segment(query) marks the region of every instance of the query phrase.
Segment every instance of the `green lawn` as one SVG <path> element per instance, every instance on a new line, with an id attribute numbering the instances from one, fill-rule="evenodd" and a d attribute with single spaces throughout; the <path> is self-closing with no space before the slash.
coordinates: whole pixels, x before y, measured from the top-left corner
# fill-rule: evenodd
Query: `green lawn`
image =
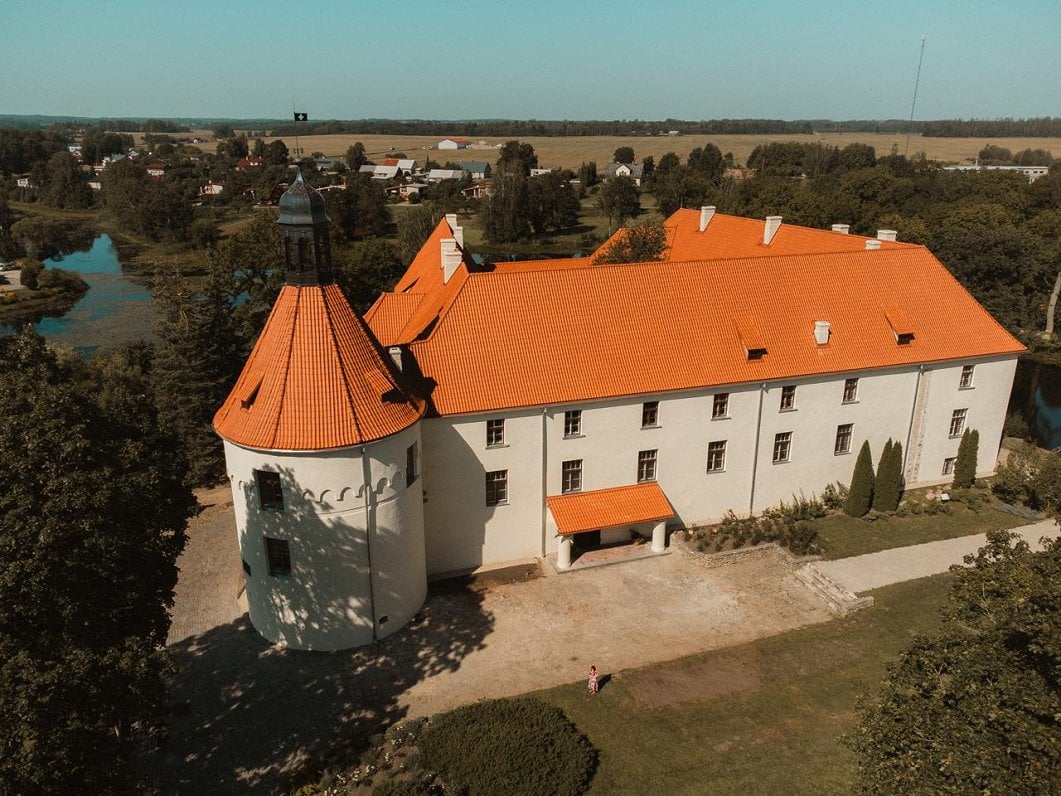
<path id="1" fill-rule="evenodd" d="M 876 590 L 874 607 L 851 616 L 743 645 L 614 675 L 597 696 L 591 698 L 582 682 L 540 692 L 537 696 L 560 707 L 600 751 L 600 763 L 590 794 L 646 794 L 851 793 L 856 770 L 853 755 L 841 742 L 841 736 L 855 729 L 858 696 L 873 693 L 885 673 L 885 666 L 915 635 L 937 625 L 936 610 L 948 590 L 952 576 L 941 575 Z"/>
<path id="2" fill-rule="evenodd" d="M 1031 521 L 1017 517 L 986 506 L 977 512 L 961 504 L 951 503 L 949 512 L 931 515 L 881 516 L 874 520 L 855 518 L 842 514 L 837 514 L 813 521 L 819 532 L 819 544 L 823 549 L 825 558 L 836 559 L 898 547 L 987 532 L 991 530 L 1007 529 L 1027 524 Z"/>

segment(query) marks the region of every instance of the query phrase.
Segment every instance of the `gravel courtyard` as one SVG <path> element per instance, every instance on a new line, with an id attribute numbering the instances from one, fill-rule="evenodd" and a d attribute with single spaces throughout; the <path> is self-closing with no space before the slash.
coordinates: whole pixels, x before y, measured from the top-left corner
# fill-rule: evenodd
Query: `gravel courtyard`
<path id="1" fill-rule="evenodd" d="M 288 785 L 287 773 L 336 744 L 408 716 L 426 715 L 480 698 L 517 694 L 583 678 L 592 662 L 606 675 L 700 651 L 733 645 L 831 618 L 823 604 L 798 583 L 779 559 L 770 556 L 709 569 L 676 554 L 558 575 L 528 567 L 503 577 L 433 583 L 419 622 L 370 647 L 338 653 L 293 652 L 269 645 L 251 628 L 238 595 L 240 568 L 229 491 L 222 488 L 199 495 L 207 509 L 191 524 L 188 547 L 183 555 L 169 646 L 179 667 L 170 686 L 175 703 L 170 739 L 146 763 L 160 775 L 168 793 L 271 792 Z"/>

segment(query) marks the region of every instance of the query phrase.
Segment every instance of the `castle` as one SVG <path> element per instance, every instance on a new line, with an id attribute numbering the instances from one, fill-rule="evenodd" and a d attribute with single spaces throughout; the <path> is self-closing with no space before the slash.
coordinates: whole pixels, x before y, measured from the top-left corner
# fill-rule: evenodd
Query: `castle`
<path id="1" fill-rule="evenodd" d="M 656 552 L 666 548 L 668 527 L 716 521 L 729 509 L 745 515 L 851 477 L 854 456 L 865 439 L 877 453 L 889 438 L 903 442 L 907 486 L 947 483 L 964 429 L 980 430 L 979 474 L 992 472 L 1020 344 L 1004 330 L 924 247 L 895 241 L 894 231 L 863 239 L 839 224 L 827 231 L 719 214 L 712 207 L 677 211 L 665 223 L 667 248 L 660 262 L 606 265 L 585 258 L 478 265 L 467 255 L 455 215 L 442 220 L 395 287 L 359 318 L 334 282 L 323 199 L 299 177 L 280 202 L 286 269 L 285 284 L 243 371 L 213 424 L 224 441 L 252 623 L 265 638 L 294 648 L 330 650 L 368 644 L 397 630 L 420 610 L 428 577 L 546 556 L 563 571 L 577 549 L 647 536 Z"/>

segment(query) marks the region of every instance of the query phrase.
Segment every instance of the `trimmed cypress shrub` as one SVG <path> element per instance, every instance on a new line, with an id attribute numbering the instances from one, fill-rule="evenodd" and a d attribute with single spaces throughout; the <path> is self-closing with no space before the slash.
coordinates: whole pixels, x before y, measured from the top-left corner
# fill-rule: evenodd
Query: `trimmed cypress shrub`
<path id="1" fill-rule="evenodd" d="M 978 431 L 974 429 L 966 429 L 961 439 L 955 464 L 953 486 L 957 488 L 967 488 L 972 487 L 975 481 L 978 452 Z"/>
<path id="2" fill-rule="evenodd" d="M 892 501 L 894 491 L 893 486 L 894 481 L 891 477 L 893 441 L 889 437 L 882 451 L 877 468 L 871 507 L 876 511 L 890 511 L 888 507 Z"/>
<path id="3" fill-rule="evenodd" d="M 875 481 L 872 460 L 868 440 L 863 443 L 859 453 L 854 468 L 848 496 L 844 506 L 844 512 L 853 517 L 860 517 L 865 515 L 872 505 Z"/>
<path id="4" fill-rule="evenodd" d="M 895 480 L 895 489 L 894 502 L 889 510 L 893 511 L 897 510 L 901 501 L 905 485 L 903 469 L 903 450 L 901 442 L 896 441 L 893 446 L 892 451 L 893 463 L 893 476 Z"/>

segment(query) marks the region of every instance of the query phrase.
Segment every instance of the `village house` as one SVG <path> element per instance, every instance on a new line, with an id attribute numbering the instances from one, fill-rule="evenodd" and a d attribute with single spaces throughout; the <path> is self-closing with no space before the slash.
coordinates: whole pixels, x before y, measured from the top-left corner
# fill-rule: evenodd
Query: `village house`
<path id="1" fill-rule="evenodd" d="M 613 162 L 606 167 L 604 178 L 608 179 L 616 177 L 625 177 L 630 178 L 639 189 L 642 185 L 643 173 L 643 164 L 639 163 L 626 164 Z"/>
<path id="2" fill-rule="evenodd" d="M 168 164 L 160 162 L 154 162 L 148 164 L 146 168 L 148 177 L 159 179 L 164 178 L 170 167 Z"/>
<path id="3" fill-rule="evenodd" d="M 437 144 L 437 149 L 442 150 L 454 150 L 467 148 L 470 143 L 469 139 L 463 138 L 452 138 L 448 139 L 444 139 Z"/>
<path id="4" fill-rule="evenodd" d="M 463 161 L 458 163 L 458 166 L 469 174 L 473 180 L 481 180 L 489 176 L 491 169 L 487 162 L 479 161 Z"/>
<path id="5" fill-rule="evenodd" d="M 214 419 L 225 445 L 253 625 L 269 639 L 300 648 L 335 649 L 371 642 L 396 630 L 420 609 L 428 577 L 541 558 L 565 571 L 579 550 L 645 536 L 655 552 L 666 550 L 668 528 L 718 521 L 729 510 L 745 516 L 849 478 L 863 440 L 877 453 L 889 438 L 903 443 L 905 480 L 910 487 L 948 482 L 964 429 L 980 430 L 978 474 L 992 473 L 1020 346 L 923 246 L 901 243 L 886 229 L 873 239 L 850 235 L 842 224 L 828 231 L 720 214 L 710 207 L 675 212 L 666 222 L 667 247 L 663 261 L 599 266 L 590 258 L 477 265 L 463 247 L 463 231 L 452 214 L 439 223 L 393 291 L 381 295 L 362 321 L 351 309 L 333 281 L 323 199 L 299 177 L 280 203 L 288 271 L 285 285 L 233 391 Z"/>

